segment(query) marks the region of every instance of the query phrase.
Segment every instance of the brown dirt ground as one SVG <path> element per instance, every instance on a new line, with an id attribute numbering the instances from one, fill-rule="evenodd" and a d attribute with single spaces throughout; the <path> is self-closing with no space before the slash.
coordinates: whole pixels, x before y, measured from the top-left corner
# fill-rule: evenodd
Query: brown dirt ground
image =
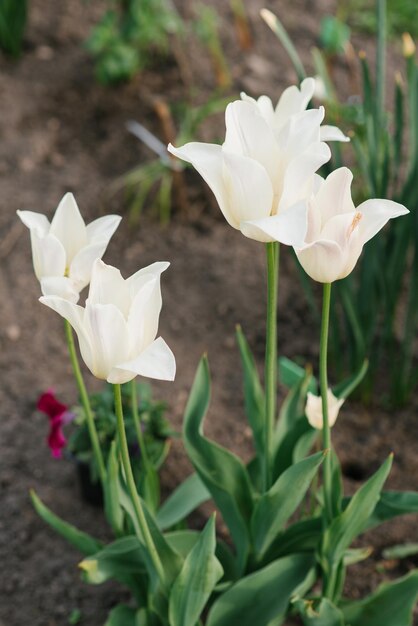
<path id="1" fill-rule="evenodd" d="M 0 343 L 0 430 L 0 563 L 0 626 L 63 626 L 74 608 L 81 610 L 83 626 L 101 626 L 110 608 L 124 597 L 115 585 L 88 587 L 81 582 L 77 567 L 78 555 L 40 521 L 29 503 L 28 490 L 32 487 L 62 517 L 103 538 L 109 534 L 99 512 L 81 503 L 72 464 L 52 460 L 44 444 L 47 422 L 34 408 L 38 395 L 51 385 L 69 405 L 76 400 L 63 338 L 61 319 L 37 302 L 39 288 L 33 274 L 27 230 L 16 220 L 15 211 L 21 207 L 51 214 L 64 192 L 73 191 L 86 218 L 91 219 L 106 211 L 124 212 L 123 198 L 109 195 L 109 182 L 150 155 L 123 129 L 126 119 L 138 119 L 159 130 L 148 103 L 156 94 L 170 101 L 182 98 L 178 72 L 172 62 L 114 90 L 101 87 L 93 81 L 91 60 L 81 45 L 104 4 L 78 1 L 32 0 L 25 54 L 17 63 L 0 58 L 0 166 L 1 188 L 0 213 L 0 308 L 1 312 Z M 164 304 L 160 331 L 176 354 L 179 372 L 174 384 L 154 384 L 155 394 L 169 402 L 171 422 L 180 429 L 184 406 L 200 354 L 208 350 L 213 379 L 213 399 L 206 427 L 209 435 L 248 459 L 251 450 L 243 414 L 240 368 L 234 338 L 234 324 L 241 323 L 262 368 L 265 308 L 263 247 L 233 231 L 219 217 L 195 174 L 188 171 L 193 209 L 189 220 L 177 214 L 168 228 L 161 229 L 148 218 L 133 228 L 126 218 L 109 246 L 105 259 L 121 268 L 126 275 L 155 260 L 170 260 L 172 265 L 163 280 Z M 335 430 L 335 443 L 345 467 L 352 465 L 363 479 L 372 473 L 392 449 L 395 453 L 394 469 L 389 480 L 390 488 L 417 489 L 418 463 L 416 453 L 418 429 L 414 406 L 395 414 L 347 403 Z M 275 97 L 294 77 L 284 53 L 257 15 L 263 0 L 247 2 L 256 45 L 248 54 L 240 52 L 228 10 L 228 3 L 216 2 L 223 19 L 222 35 L 231 65 L 236 90 L 244 89 L 254 95 L 265 92 Z M 316 362 L 317 342 L 289 256 L 285 252 L 280 293 L 280 352 L 290 357 L 304 355 Z M 361 597 L 381 581 L 418 564 L 411 559 L 401 564 L 387 564 L 383 574 L 377 567 L 384 547 L 400 541 L 418 541 L 415 518 L 405 518 L 386 525 L 362 542 L 373 544 L 375 551 L 369 562 L 352 568 L 346 591 L 353 597 Z M 335 6 L 328 0 L 315 2 L 278 0 L 267 4 L 283 17 L 305 59 L 318 33 L 318 17 Z M 175 443 L 162 479 L 167 491 L 191 471 L 179 442 Z M 200 91 L 202 101 L 214 88 L 211 66 L 195 44 Z M 351 492 L 361 483 L 347 478 L 347 489 Z M 212 126 L 207 133 L 224 132 Z M 98 384 L 88 377 L 92 390 Z M 204 523 L 201 515 L 194 523 Z"/>

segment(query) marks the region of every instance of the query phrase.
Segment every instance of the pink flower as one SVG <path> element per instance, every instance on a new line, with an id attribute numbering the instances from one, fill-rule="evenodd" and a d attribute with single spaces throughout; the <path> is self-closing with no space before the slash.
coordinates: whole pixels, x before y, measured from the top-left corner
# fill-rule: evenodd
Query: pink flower
<path id="1" fill-rule="evenodd" d="M 62 458 L 62 450 L 66 445 L 67 441 L 64 435 L 62 428 L 64 425 L 73 419 L 73 415 L 68 411 L 68 407 L 57 400 L 52 390 L 50 389 L 43 393 L 40 397 L 37 404 L 37 409 L 48 416 L 50 424 L 50 430 L 47 439 L 47 443 L 51 451 L 54 458 Z"/>

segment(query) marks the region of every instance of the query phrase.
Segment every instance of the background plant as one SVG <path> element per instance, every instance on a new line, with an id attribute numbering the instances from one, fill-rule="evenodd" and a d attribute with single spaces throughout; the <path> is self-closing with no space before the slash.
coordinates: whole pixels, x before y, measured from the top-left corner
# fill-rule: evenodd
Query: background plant
<path id="1" fill-rule="evenodd" d="M 0 7 L 0 49 L 14 57 L 18 57 L 22 50 L 23 38 L 27 20 L 28 4 L 27 0 L 2 0 Z"/>

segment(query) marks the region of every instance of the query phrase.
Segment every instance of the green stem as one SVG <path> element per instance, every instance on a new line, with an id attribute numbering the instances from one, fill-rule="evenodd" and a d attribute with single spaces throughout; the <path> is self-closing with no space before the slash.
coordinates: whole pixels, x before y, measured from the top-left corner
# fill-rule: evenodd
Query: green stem
<path id="1" fill-rule="evenodd" d="M 77 383 L 79 394 L 87 420 L 87 424 L 93 450 L 94 457 L 97 465 L 102 486 L 104 486 L 106 479 L 106 469 L 98 437 L 93 415 L 90 404 L 89 397 L 84 382 L 78 360 L 74 339 L 73 331 L 70 323 L 65 319 L 65 331 L 69 352 L 71 362 L 75 378 Z"/>
<path id="2" fill-rule="evenodd" d="M 329 423 L 328 404 L 328 399 L 327 395 L 328 389 L 327 362 L 328 339 L 329 331 L 330 302 L 331 300 L 331 283 L 325 283 L 323 290 L 323 301 L 320 344 L 320 387 L 322 402 L 323 423 L 322 436 L 324 449 L 329 451 L 324 460 L 323 470 L 324 480 L 324 499 L 326 519 L 329 524 L 332 519 L 332 496 L 331 453 L 331 432 Z"/>
<path id="3" fill-rule="evenodd" d="M 137 389 L 136 382 L 134 378 L 131 382 L 131 406 L 135 429 L 143 463 L 145 471 L 149 468 L 150 464 L 147 452 L 144 438 L 142 430 L 142 426 L 141 421 L 138 410 Z"/>
<path id="4" fill-rule="evenodd" d="M 265 380 L 265 397 L 266 401 L 265 422 L 265 447 L 264 470 L 264 488 L 266 492 L 271 485 L 272 475 L 272 445 L 276 415 L 277 377 L 277 308 L 278 286 L 279 258 L 279 244 L 276 242 L 266 244 L 267 258 L 267 312 L 266 335 Z"/>
<path id="5" fill-rule="evenodd" d="M 117 420 L 117 428 L 121 457 L 127 485 L 131 498 L 142 539 L 147 549 L 161 583 L 164 586 L 165 579 L 163 566 L 151 535 L 144 513 L 140 498 L 138 494 L 131 465 L 124 423 L 122 402 L 121 389 L 120 384 L 114 384 L 115 409 Z"/>

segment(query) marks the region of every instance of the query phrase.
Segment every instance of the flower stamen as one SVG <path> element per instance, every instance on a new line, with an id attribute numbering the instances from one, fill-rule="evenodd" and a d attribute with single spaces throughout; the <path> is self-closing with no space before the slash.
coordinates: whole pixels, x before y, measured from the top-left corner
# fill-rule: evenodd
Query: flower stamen
<path id="1" fill-rule="evenodd" d="M 349 238 L 352 234 L 358 225 L 360 221 L 362 218 L 362 213 L 357 211 L 354 216 L 352 222 L 349 227 L 347 233 L 347 238 Z"/>

